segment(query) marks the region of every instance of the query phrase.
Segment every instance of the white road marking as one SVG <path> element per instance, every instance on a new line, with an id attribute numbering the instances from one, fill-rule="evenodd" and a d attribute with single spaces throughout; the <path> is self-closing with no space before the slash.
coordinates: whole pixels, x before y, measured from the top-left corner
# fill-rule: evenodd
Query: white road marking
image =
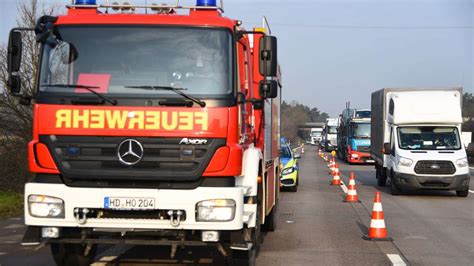
<path id="1" fill-rule="evenodd" d="M 344 182 L 341 180 L 341 188 L 346 195 L 348 193 L 348 189 Z"/>
<path id="2" fill-rule="evenodd" d="M 474 194 L 474 191 L 473 190 L 469 190 L 469 192 Z"/>
<path id="3" fill-rule="evenodd" d="M 392 265 L 397 266 L 406 266 L 406 264 L 400 256 L 401 255 L 395 254 L 387 254 L 387 256 L 390 260 L 392 263 Z"/>

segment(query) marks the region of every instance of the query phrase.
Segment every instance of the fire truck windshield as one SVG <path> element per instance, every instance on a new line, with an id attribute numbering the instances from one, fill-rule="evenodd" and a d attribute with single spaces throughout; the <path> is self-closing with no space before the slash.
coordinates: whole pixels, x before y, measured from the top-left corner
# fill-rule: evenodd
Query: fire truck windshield
<path id="1" fill-rule="evenodd" d="M 47 94 L 63 94 L 67 97 L 79 96 L 83 97 L 91 92 L 80 87 L 74 88 L 57 86 L 53 84 L 66 84 L 77 85 L 86 84 L 94 87 L 96 92 L 113 98 L 154 97 L 179 97 L 171 90 L 154 90 L 135 88 L 131 90 L 130 86 L 157 84 L 174 88 L 186 88 L 186 94 L 201 98 L 227 98 L 232 95 L 233 73 L 232 61 L 233 53 L 231 34 L 227 30 L 221 29 L 181 27 L 117 26 L 81 26 L 60 26 L 55 29 L 55 36 L 50 38 L 44 46 L 42 57 L 39 92 Z"/>

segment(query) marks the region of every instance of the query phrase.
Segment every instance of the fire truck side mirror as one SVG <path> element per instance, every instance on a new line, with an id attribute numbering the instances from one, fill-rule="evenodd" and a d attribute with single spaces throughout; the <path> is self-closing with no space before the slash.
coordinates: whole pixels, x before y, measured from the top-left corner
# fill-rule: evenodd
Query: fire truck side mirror
<path id="1" fill-rule="evenodd" d="M 21 32 L 13 30 L 10 33 L 9 37 L 8 48 L 7 59 L 8 73 L 10 74 L 14 72 L 18 72 L 20 68 L 22 55 L 22 36 Z"/>
<path id="2" fill-rule="evenodd" d="M 273 99 L 277 97 L 278 95 L 278 82 L 274 80 L 264 80 L 260 82 L 260 94 L 262 97 L 263 98 L 269 99 Z"/>
<path id="3" fill-rule="evenodd" d="M 7 58 L 8 82 L 8 86 L 12 94 L 16 96 L 20 94 L 21 88 L 21 79 L 18 73 L 19 69 L 20 70 L 22 54 L 22 34 L 18 31 L 12 30 L 10 32 L 8 45 Z"/>
<path id="4" fill-rule="evenodd" d="M 265 36 L 260 39 L 260 74 L 266 77 L 276 77 L 277 75 L 278 62 L 277 61 L 277 38 L 273 36 Z"/>

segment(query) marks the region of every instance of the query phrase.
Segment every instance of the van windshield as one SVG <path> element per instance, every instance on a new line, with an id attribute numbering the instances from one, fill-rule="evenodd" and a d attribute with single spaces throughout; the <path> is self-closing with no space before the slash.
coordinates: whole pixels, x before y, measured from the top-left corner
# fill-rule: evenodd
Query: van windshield
<path id="1" fill-rule="evenodd" d="M 399 148 L 407 150 L 459 150 L 461 147 L 458 129 L 454 127 L 427 127 L 402 127 L 398 128 L 399 138 Z"/>

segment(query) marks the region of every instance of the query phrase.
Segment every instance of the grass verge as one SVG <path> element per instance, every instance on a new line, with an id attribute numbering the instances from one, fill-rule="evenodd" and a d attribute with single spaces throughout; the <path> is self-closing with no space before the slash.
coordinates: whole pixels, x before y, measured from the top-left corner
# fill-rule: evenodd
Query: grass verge
<path id="1" fill-rule="evenodd" d="M 0 218 L 8 218 L 21 215 L 23 211 L 23 195 L 20 193 L 10 192 L 6 192 L 0 191 Z"/>

